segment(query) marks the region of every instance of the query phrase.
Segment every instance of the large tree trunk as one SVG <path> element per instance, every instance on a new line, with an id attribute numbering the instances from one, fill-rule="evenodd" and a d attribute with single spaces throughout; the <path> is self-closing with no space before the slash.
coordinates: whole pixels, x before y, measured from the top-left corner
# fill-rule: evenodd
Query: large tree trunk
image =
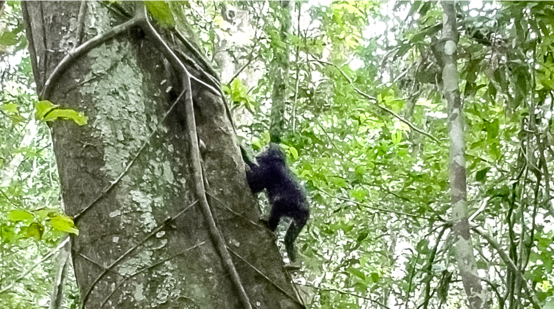
<path id="1" fill-rule="evenodd" d="M 167 76 L 159 46 L 153 38 L 136 29 L 130 29 L 91 50 L 71 63 L 70 67 L 56 83 L 47 99 L 64 107 L 84 112 L 89 118 L 87 125 L 80 127 L 70 121 L 56 120 L 51 127 L 66 212 L 75 218 L 81 234 L 72 239 L 72 257 L 85 308 L 243 308 L 238 296 L 237 287 L 222 261 L 197 200 L 189 153 L 191 145 L 184 123 L 183 108 L 178 108 L 163 119 L 172 104 L 166 94 Z M 257 308 L 300 308 L 289 279 L 282 267 L 282 259 L 271 234 L 258 221 L 259 213 L 245 179 L 244 166 L 233 130 L 221 98 L 196 81 L 192 85 L 198 139 L 203 143 L 201 154 L 203 173 L 210 208 L 223 237 L 250 302 Z M 46 81 L 63 58 L 80 43 L 79 29 L 84 29 L 82 43 L 124 22 L 121 17 L 115 17 L 97 2 L 86 2 L 82 8 L 80 2 L 22 2 L 38 93 L 42 91 Z M 189 68 L 192 74 L 203 78 L 197 71 Z"/>

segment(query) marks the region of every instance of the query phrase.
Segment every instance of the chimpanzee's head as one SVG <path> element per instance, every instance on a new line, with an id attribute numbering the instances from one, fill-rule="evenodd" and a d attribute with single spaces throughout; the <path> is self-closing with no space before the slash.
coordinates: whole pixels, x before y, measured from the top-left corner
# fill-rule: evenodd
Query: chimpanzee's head
<path id="1" fill-rule="evenodd" d="M 275 143 L 270 143 L 268 149 L 261 154 L 261 156 L 257 157 L 258 162 L 265 162 L 265 164 L 284 164 L 286 160 L 286 157 L 279 144 Z"/>

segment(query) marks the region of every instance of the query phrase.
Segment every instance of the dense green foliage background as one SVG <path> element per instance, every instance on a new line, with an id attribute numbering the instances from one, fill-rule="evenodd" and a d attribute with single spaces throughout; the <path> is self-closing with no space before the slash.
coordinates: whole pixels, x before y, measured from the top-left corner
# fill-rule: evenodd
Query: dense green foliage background
<path id="1" fill-rule="evenodd" d="M 442 28 L 442 9 L 436 2 L 414 2 L 312 1 L 291 3 L 291 33 L 283 40 L 280 25 L 285 15 L 279 4 L 260 1 L 244 2 L 170 2 L 170 23 L 194 29 L 200 46 L 217 67 L 222 52 L 237 67 L 230 76 L 223 76 L 224 87 L 236 119 L 239 135 L 258 150 L 269 141 L 269 118 L 277 61 L 285 46 L 289 51 L 284 143 L 293 168 L 308 188 L 312 209 L 312 219 L 297 241 L 304 266 L 293 276 L 309 308 L 462 308 L 467 305 L 453 254 L 453 240 L 448 223 L 451 205 L 448 183 L 448 140 L 445 104 L 441 95 L 441 74 L 433 49 Z M 554 9 L 551 2 L 470 2 L 457 3 L 459 39 L 458 46 L 459 85 L 465 111 L 469 209 L 473 223 L 487 231 L 519 268 L 545 309 L 552 305 L 553 253 L 551 160 L 554 155 L 552 129 L 554 50 Z M 64 236 L 64 232 L 76 233 L 69 218 L 63 215 L 56 168 L 47 125 L 34 119 L 36 98 L 19 3 L 7 1 L 1 16 L 0 36 L 0 308 L 44 308 L 49 302 L 56 255 L 49 255 Z M 508 270 L 491 243 L 473 233 L 479 271 L 494 308 L 529 306 L 515 275 Z M 77 290 L 71 276 L 66 282 L 66 308 L 78 308 Z M 413 131 L 400 117 L 432 137 Z M 168 19 L 162 8 L 156 20 Z"/>

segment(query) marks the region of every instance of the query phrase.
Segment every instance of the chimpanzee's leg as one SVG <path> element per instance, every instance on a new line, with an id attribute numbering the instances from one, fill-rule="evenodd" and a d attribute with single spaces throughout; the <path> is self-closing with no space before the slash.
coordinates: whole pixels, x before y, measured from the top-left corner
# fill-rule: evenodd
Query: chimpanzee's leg
<path id="1" fill-rule="evenodd" d="M 287 253 L 289 258 L 291 262 L 296 262 L 296 250 L 294 244 L 297 237 L 305 225 L 309 217 L 309 213 L 297 213 L 297 217 L 292 217 L 293 220 L 290 225 L 286 233 L 284 241 Z"/>
<path id="2" fill-rule="evenodd" d="M 272 231 L 275 231 L 279 223 L 282 216 L 283 216 L 282 209 L 282 208 L 278 201 L 276 201 L 272 206 L 269 219 L 267 223 L 268 228 Z"/>

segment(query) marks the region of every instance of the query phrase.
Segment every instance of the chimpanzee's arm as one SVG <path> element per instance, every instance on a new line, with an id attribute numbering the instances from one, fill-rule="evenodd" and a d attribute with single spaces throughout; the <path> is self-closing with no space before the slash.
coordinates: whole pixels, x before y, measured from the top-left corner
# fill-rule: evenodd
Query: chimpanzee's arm
<path id="1" fill-rule="evenodd" d="M 263 191 L 265 188 L 265 184 L 266 184 L 264 168 L 253 162 L 253 161 L 245 148 L 242 144 L 240 147 L 243 159 L 248 166 L 246 169 L 247 180 L 251 190 L 254 194 Z"/>

